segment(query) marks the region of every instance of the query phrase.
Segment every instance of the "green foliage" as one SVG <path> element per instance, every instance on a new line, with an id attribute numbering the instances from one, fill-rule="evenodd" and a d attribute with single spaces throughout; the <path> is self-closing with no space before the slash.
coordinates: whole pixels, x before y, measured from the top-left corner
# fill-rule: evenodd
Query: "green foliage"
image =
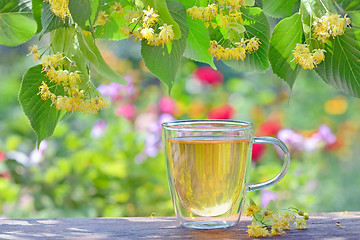
<path id="1" fill-rule="evenodd" d="M 274 17 L 279 18 L 284 18 L 289 17 L 294 14 L 293 13 L 294 9 L 299 5 L 299 0 L 262 0 L 262 3 L 263 11 L 267 14 Z"/>
<path id="2" fill-rule="evenodd" d="M 42 13 L 43 0 L 32 0 L 32 10 L 33 16 L 37 24 L 37 29 L 36 33 L 40 33 L 42 29 L 41 17 Z"/>
<path id="3" fill-rule="evenodd" d="M 267 57 L 269 46 L 270 35 L 270 31 L 269 24 L 266 17 L 260 8 L 248 8 L 243 10 L 243 17 L 244 21 L 243 24 L 246 30 L 244 34 L 247 39 L 249 39 L 255 36 L 255 37 L 259 38 L 261 44 L 258 50 L 253 53 L 247 55 L 244 61 L 240 61 L 230 60 L 224 62 L 235 69 L 238 69 L 244 71 L 262 72 L 269 68 L 268 57 Z"/>
<path id="4" fill-rule="evenodd" d="M 316 68 L 316 72 L 321 76 L 324 81 L 330 85 L 343 91 L 347 94 L 354 96 L 360 96 L 360 48 L 360 43 L 358 40 L 360 36 L 360 29 L 355 28 L 353 29 L 348 29 L 345 34 L 335 39 L 331 39 L 325 47 L 326 52 L 325 55 L 325 61 Z"/>
<path id="5" fill-rule="evenodd" d="M 32 126 L 37 135 L 37 141 L 38 147 L 42 140 L 52 135 L 57 124 L 60 118 L 62 113 L 55 108 L 51 107 L 52 103 L 50 99 L 46 100 L 47 101 L 42 100 L 40 95 L 38 95 L 40 86 L 42 81 L 46 81 L 47 78 L 42 71 L 41 65 L 36 65 L 28 70 L 23 77 L 19 95 L 19 100 L 24 112 L 29 119 Z M 62 94 L 60 88 L 53 84 L 48 87 L 55 87 L 54 94 Z"/>
<path id="6" fill-rule="evenodd" d="M 31 6 L 31 1 L 27 0 L 14 0 L 8 1 L 2 0 L 0 3 L 0 44 L 11 46 L 15 46 L 23 43 L 27 41 L 35 34 L 36 30 L 36 23 L 32 17 Z"/>
<path id="7" fill-rule="evenodd" d="M 40 36 L 42 36 L 47 33 L 57 29 L 59 28 L 66 27 L 70 26 L 72 24 L 72 20 L 69 18 L 63 19 L 55 15 L 50 8 L 50 4 L 48 2 L 44 2 L 43 5 L 41 17 L 42 31 L 40 32 Z"/>
<path id="8" fill-rule="evenodd" d="M 92 63 L 94 68 L 97 72 L 105 77 L 110 80 L 119 84 L 126 85 L 127 85 L 127 83 L 125 79 L 115 71 L 111 68 L 109 66 L 102 57 L 100 52 L 94 41 L 94 40 L 91 35 L 85 36 L 83 32 L 79 29 L 76 29 L 76 34 L 79 46 L 79 48 L 83 56 Z"/>
<path id="9" fill-rule="evenodd" d="M 187 24 L 189 28 L 189 31 L 185 49 L 184 56 L 193 60 L 209 64 L 211 67 L 216 68 L 213 62 L 212 58 L 209 54 L 208 51 L 210 47 L 210 38 L 208 29 L 205 27 L 204 23 L 199 20 L 194 20 L 187 16 Z"/>
<path id="10" fill-rule="evenodd" d="M 39 55 L 61 53 L 73 61 L 73 69 L 80 71 L 83 80 L 79 87 L 88 88 L 98 94 L 90 79 L 90 70 L 93 69 L 104 78 L 115 83 L 126 85 L 127 83 L 120 74 L 111 68 L 102 56 L 97 46 L 96 39 L 105 39 L 114 41 L 132 38 L 137 41 L 143 39 L 141 43 L 141 54 L 147 69 L 168 86 L 169 94 L 176 81 L 183 56 L 215 68 L 209 42 L 214 39 L 223 47 L 219 55 L 213 54 L 218 59 L 243 59 L 243 57 L 231 56 L 231 49 L 252 38 L 259 39 L 259 49 L 248 49 L 245 60 L 225 60 L 224 63 L 236 70 L 252 72 L 263 72 L 271 67 L 272 71 L 292 88 L 302 67 L 294 60 L 293 53 L 296 44 L 306 44 L 310 51 L 317 49 L 326 49 L 325 60 L 315 66 L 315 72 L 328 84 L 352 96 L 359 97 L 360 68 L 359 53 L 360 1 L 345 0 L 341 1 L 329 0 L 265 0 L 259 1 L 249 0 L 245 1 L 245 6 L 234 6 L 241 14 L 241 18 L 225 7 L 218 2 L 208 8 L 209 4 L 216 3 L 203 0 L 181 0 L 177 1 L 155 0 L 132 1 L 128 0 L 115 1 L 111 0 L 69 0 L 68 9 L 71 16 L 61 17 L 55 15 L 48 1 L 36 0 L 0 0 L 0 45 L 15 46 L 24 43 L 38 33 L 40 37 L 50 32 L 50 41 L 49 48 L 39 51 Z M 345 34 L 341 36 L 331 37 L 327 43 L 321 43 L 314 34 L 314 20 L 330 13 L 350 17 L 352 28 L 346 27 Z M 147 30 L 150 34 L 159 34 L 161 27 L 165 24 L 171 26 L 173 39 L 165 44 L 154 41 L 154 45 L 149 45 L 142 30 Z M 156 14 L 155 21 L 146 23 L 144 13 L 150 9 Z M 194 6 L 201 7 L 196 18 L 189 13 Z M 203 13 L 204 9 L 210 9 L 215 6 L 214 13 Z M 280 18 L 280 22 L 271 18 Z M 54 106 L 47 105 L 50 109 Z"/>
<path id="11" fill-rule="evenodd" d="M 69 10 L 72 17 L 75 23 L 76 23 L 81 27 L 85 29 L 86 23 L 86 22 L 90 20 L 91 12 L 92 11 L 91 4 L 91 0 L 69 0 Z"/>
<path id="12" fill-rule="evenodd" d="M 179 24 L 181 31 L 181 38 L 172 42 L 171 47 L 171 51 L 167 48 L 160 46 L 150 46 L 144 42 L 142 42 L 141 46 L 141 53 L 145 63 L 148 69 L 158 77 L 159 79 L 167 84 L 170 92 L 172 87 L 174 84 L 176 75 L 181 63 L 182 56 L 184 52 L 186 45 L 186 41 L 188 33 L 188 27 L 186 21 L 185 13 L 185 9 L 183 5 L 177 2 L 169 2 L 168 5 L 170 11 L 175 21 Z"/>
<path id="13" fill-rule="evenodd" d="M 274 73 L 284 80 L 292 87 L 298 74 L 300 70 L 300 66 L 295 63 L 292 51 L 295 48 L 296 44 L 302 41 L 303 35 L 301 24 L 301 18 L 300 14 L 295 14 L 294 16 L 281 20 L 274 29 L 270 42 L 269 57 L 270 62 Z"/>

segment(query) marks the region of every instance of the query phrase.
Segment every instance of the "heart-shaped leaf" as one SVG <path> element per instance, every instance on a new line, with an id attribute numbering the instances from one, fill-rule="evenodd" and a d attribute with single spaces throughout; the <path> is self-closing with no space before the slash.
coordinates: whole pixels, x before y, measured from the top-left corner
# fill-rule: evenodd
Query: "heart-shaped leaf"
<path id="1" fill-rule="evenodd" d="M 260 8 L 243 8 L 242 11 L 243 20 L 243 24 L 246 30 L 244 33 L 244 38 L 249 39 L 255 36 L 259 39 L 261 43 L 258 50 L 252 53 L 247 55 L 244 61 L 238 60 L 240 61 L 230 60 L 224 61 L 226 64 L 235 69 L 245 71 L 249 71 L 262 72 L 269 68 L 268 57 L 268 52 L 270 36 L 270 29 L 269 24 L 265 15 Z"/>
<path id="2" fill-rule="evenodd" d="M 262 0 L 262 6 L 264 13 L 273 17 L 280 18 L 285 18 L 291 16 L 293 13 L 294 9 L 298 9 L 300 0 Z"/>
<path id="3" fill-rule="evenodd" d="M 325 61 L 317 66 L 316 71 L 326 83 L 345 92 L 346 93 L 360 98 L 360 40 L 360 30 L 357 28 L 352 28 L 346 30 L 344 35 L 329 39 L 329 42 L 325 46 L 326 53 L 325 54 Z"/>
<path id="4" fill-rule="evenodd" d="M 180 27 L 181 33 L 181 38 L 172 42 L 172 49 L 170 53 L 166 47 L 158 46 L 151 46 L 144 42 L 141 43 L 141 53 L 144 60 L 145 64 L 149 70 L 168 86 L 170 92 L 173 85 L 175 81 L 176 74 L 180 66 L 182 57 L 185 49 L 187 36 L 188 36 L 188 27 L 186 21 L 186 11 L 182 3 L 175 2 L 168 2 L 168 7 L 171 15 L 173 19 L 177 22 Z"/>
<path id="5" fill-rule="evenodd" d="M 212 56 L 210 55 L 208 50 L 210 47 L 210 38 L 208 30 L 205 26 L 203 22 L 199 20 L 195 20 L 188 17 L 187 22 L 189 28 L 189 32 L 186 44 L 186 48 L 184 54 L 184 56 L 193 60 L 206 63 L 215 68 L 216 68 L 212 60 Z"/>
<path id="6" fill-rule="evenodd" d="M 303 35 L 301 18 L 300 14 L 296 13 L 292 17 L 286 18 L 279 22 L 274 29 L 270 41 L 269 56 L 269 60 L 271 64 L 273 72 L 278 76 L 284 80 L 291 87 L 292 87 L 298 74 L 300 70 L 300 66 L 293 61 L 294 57 L 292 52 L 295 48 L 297 43 L 302 43 Z"/>
<path id="7" fill-rule="evenodd" d="M 23 43 L 27 41 L 36 33 L 37 27 L 36 21 L 33 18 L 31 11 L 31 0 L 12 0 L 8 1 L 4 1 L 0 5 L 0 44 L 11 46 L 16 46 Z"/>
<path id="8" fill-rule="evenodd" d="M 36 65 L 28 70 L 23 76 L 20 88 L 19 96 L 19 100 L 24 112 L 30 121 L 32 127 L 37 135 L 37 145 L 39 146 L 42 140 L 52 135 L 57 124 L 62 114 L 62 112 L 58 110 L 52 105 L 52 101 L 49 99 L 44 101 L 39 94 L 39 88 L 43 81 L 48 82 L 47 78 L 42 71 L 42 65 Z M 57 95 L 63 95 L 63 87 L 58 87 L 52 83 L 47 84 L 52 90 L 53 93 Z"/>

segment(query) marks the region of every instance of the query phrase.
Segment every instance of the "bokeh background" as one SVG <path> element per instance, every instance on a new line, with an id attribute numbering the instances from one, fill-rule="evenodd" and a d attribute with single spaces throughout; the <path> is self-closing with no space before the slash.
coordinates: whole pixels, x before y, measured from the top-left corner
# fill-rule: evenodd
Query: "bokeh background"
<path id="1" fill-rule="evenodd" d="M 93 72 L 92 79 L 100 91 L 108 100 L 110 106 L 94 116 L 75 114 L 59 124 L 52 137 L 42 142 L 39 149 L 35 149 L 36 137 L 20 107 L 17 96 L 22 76 L 28 68 L 35 64 L 31 56 L 27 56 L 30 43 L 14 48 L 0 46 L 0 217 L 9 218 L 111 217 L 136 216 L 170 216 L 174 215 L 167 184 L 161 139 L 161 122 L 175 119 L 198 119 L 205 118 L 246 120 L 254 123 L 255 135 L 260 136 L 266 135 L 280 138 L 287 144 L 291 152 L 291 165 L 286 177 L 278 184 L 266 190 L 248 193 L 249 198 L 264 205 L 273 198 L 281 208 L 296 207 L 309 212 L 322 212 L 359 210 L 360 182 L 360 155 L 359 140 L 360 100 L 346 95 L 327 85 L 313 72 L 303 71 L 298 78 L 292 90 L 271 72 L 259 73 L 248 73 L 234 71 L 220 62 L 216 62 L 217 71 L 205 65 L 184 59 L 175 85 L 170 96 L 166 87 L 146 69 L 140 55 L 140 45 L 127 40 L 119 42 L 99 42 L 104 57 L 109 64 L 127 79 L 129 86 L 121 86 L 102 79 Z M 251 178 L 252 184 L 274 177 L 282 167 L 282 161 L 271 145 L 254 145 Z M 48 44 L 44 38 L 42 44 Z"/>

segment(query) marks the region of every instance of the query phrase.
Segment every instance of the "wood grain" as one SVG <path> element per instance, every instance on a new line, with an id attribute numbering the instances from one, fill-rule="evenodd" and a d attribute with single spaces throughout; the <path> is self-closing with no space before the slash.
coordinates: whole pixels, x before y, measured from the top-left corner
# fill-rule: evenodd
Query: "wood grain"
<path id="1" fill-rule="evenodd" d="M 246 232 L 247 227 L 250 223 L 250 218 L 243 216 L 239 223 L 235 227 L 218 230 L 197 230 L 187 229 L 180 226 L 174 217 L 157 217 L 150 219 L 149 217 L 127 218 L 94 218 L 72 219 L 0 219 L 0 239 L 11 239 L 15 240 L 26 239 L 124 239 L 248 239 Z M 277 238 L 273 237 L 268 239 L 307 239 L 360 239 L 360 212 L 349 212 L 349 215 L 333 213 L 310 214 L 310 218 L 307 230 L 293 230 L 287 231 L 286 236 Z"/>

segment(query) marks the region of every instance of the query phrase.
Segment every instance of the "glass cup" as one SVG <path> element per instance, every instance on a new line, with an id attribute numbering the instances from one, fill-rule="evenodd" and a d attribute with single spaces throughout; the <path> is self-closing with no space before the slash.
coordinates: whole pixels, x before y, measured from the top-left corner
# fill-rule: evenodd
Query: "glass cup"
<path id="1" fill-rule="evenodd" d="M 162 123 L 162 131 L 168 183 L 176 215 L 181 224 L 185 227 L 199 229 L 207 229 L 224 228 L 233 226 L 239 221 L 247 192 L 262 189 L 273 185 L 282 179 L 286 173 L 290 162 L 290 157 L 287 147 L 279 139 L 271 137 L 253 137 L 253 125 L 249 122 L 232 120 L 184 120 Z M 252 147 L 253 143 L 269 143 L 276 144 L 284 153 L 283 167 L 275 177 L 265 182 L 257 184 L 248 184 L 249 170 L 251 165 Z"/>

